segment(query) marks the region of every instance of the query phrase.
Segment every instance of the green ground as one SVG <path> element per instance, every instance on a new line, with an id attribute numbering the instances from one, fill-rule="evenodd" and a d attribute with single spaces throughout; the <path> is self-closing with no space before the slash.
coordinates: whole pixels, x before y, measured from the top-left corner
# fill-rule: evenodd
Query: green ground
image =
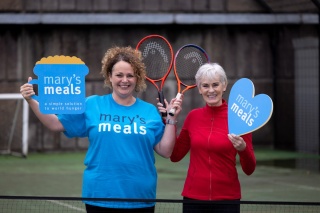
<path id="1" fill-rule="evenodd" d="M 243 201 L 297 201 L 320 202 L 320 157 L 317 155 L 307 155 L 288 152 L 256 149 L 255 153 L 257 158 L 257 167 L 255 172 L 250 176 L 246 176 L 239 167 L 239 175 L 242 187 Z M 7 155 L 0 156 L 0 195 L 31 196 L 46 196 L 77 197 L 81 197 L 81 189 L 82 173 L 84 168 L 83 163 L 85 153 L 50 153 L 44 154 L 34 153 L 30 153 L 26 159 Z M 178 163 L 172 163 L 170 160 L 157 157 L 158 177 L 159 175 L 157 199 L 181 199 L 181 193 L 188 164 L 187 158 Z"/>

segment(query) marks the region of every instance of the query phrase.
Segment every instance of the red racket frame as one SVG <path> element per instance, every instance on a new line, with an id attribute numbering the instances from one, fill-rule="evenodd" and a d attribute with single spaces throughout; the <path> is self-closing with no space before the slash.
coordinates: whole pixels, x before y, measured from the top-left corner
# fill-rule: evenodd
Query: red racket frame
<path id="1" fill-rule="evenodd" d="M 158 79 L 152 79 L 149 77 L 148 76 L 148 67 L 146 67 L 147 71 L 146 69 L 147 74 L 146 79 L 155 86 L 158 91 L 158 95 L 159 101 L 164 105 L 162 106 L 166 107 L 164 101 L 163 88 L 165 81 L 170 73 L 173 67 L 174 55 L 172 47 L 170 43 L 167 39 L 160 35 L 153 34 L 145 37 L 140 40 L 136 47 L 137 50 L 139 50 L 139 48 L 143 42 L 145 42 L 149 39 L 151 39 L 158 38 L 163 40 L 168 46 L 170 50 L 170 60 L 171 60 L 168 68 L 167 71 L 163 77 Z M 162 116 L 165 117 L 167 113 L 163 113 Z M 158 85 L 161 80 L 161 82 L 159 86 Z"/>

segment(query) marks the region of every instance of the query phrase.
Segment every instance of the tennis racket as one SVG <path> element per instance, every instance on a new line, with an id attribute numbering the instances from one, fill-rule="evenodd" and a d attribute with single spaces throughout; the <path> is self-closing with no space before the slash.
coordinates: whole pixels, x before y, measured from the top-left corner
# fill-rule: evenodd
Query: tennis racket
<path id="1" fill-rule="evenodd" d="M 165 107 L 163 88 L 165 81 L 171 70 L 173 65 L 173 60 L 174 56 L 172 47 L 168 40 L 163 37 L 159 35 L 150 35 L 145 37 L 137 44 L 136 49 L 141 51 L 142 55 L 143 61 L 146 67 L 146 72 L 147 74 L 146 79 L 155 86 L 158 92 L 158 96 L 159 100 L 163 105 Z M 162 113 L 162 116 L 165 117 L 168 113 Z"/>
<path id="2" fill-rule="evenodd" d="M 209 58 L 205 50 L 198 46 L 193 44 L 188 44 L 181 47 L 177 52 L 174 59 L 174 73 L 177 81 L 177 85 L 178 91 L 176 98 L 180 99 L 181 95 L 188 90 L 196 87 L 195 75 L 199 67 L 208 62 L 209 62 Z M 176 110 L 177 109 L 173 108 L 169 111 L 169 115 L 174 116 Z M 185 87 L 181 92 L 182 86 Z"/>

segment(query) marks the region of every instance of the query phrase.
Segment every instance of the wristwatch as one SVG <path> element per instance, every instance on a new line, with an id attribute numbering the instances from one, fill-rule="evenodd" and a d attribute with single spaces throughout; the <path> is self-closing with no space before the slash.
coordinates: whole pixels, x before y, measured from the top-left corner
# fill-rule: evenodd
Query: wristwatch
<path id="1" fill-rule="evenodd" d="M 177 121 L 172 120 L 168 118 L 166 120 L 166 124 L 175 125 L 176 125 Z"/>

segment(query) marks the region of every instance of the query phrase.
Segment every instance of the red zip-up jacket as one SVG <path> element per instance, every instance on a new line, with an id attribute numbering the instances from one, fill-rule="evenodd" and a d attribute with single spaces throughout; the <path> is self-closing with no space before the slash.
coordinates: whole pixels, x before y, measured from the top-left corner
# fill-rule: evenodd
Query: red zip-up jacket
<path id="1" fill-rule="evenodd" d="M 205 107 L 192 110 L 187 116 L 177 140 L 172 154 L 170 158 L 172 162 L 178 162 L 190 151 L 190 161 L 187 175 L 182 193 L 182 196 L 199 200 L 230 200 L 241 199 L 241 189 L 236 166 L 236 156 L 239 155 L 241 166 L 245 174 L 250 175 L 254 172 L 256 165 L 256 161 L 252 144 L 252 133 L 241 136 L 246 143 L 246 149 L 240 152 L 236 150 L 228 138 L 228 120 L 227 116 L 228 112 L 228 106 L 224 99 L 222 105 L 217 107 L 211 107 L 207 105 Z"/>

